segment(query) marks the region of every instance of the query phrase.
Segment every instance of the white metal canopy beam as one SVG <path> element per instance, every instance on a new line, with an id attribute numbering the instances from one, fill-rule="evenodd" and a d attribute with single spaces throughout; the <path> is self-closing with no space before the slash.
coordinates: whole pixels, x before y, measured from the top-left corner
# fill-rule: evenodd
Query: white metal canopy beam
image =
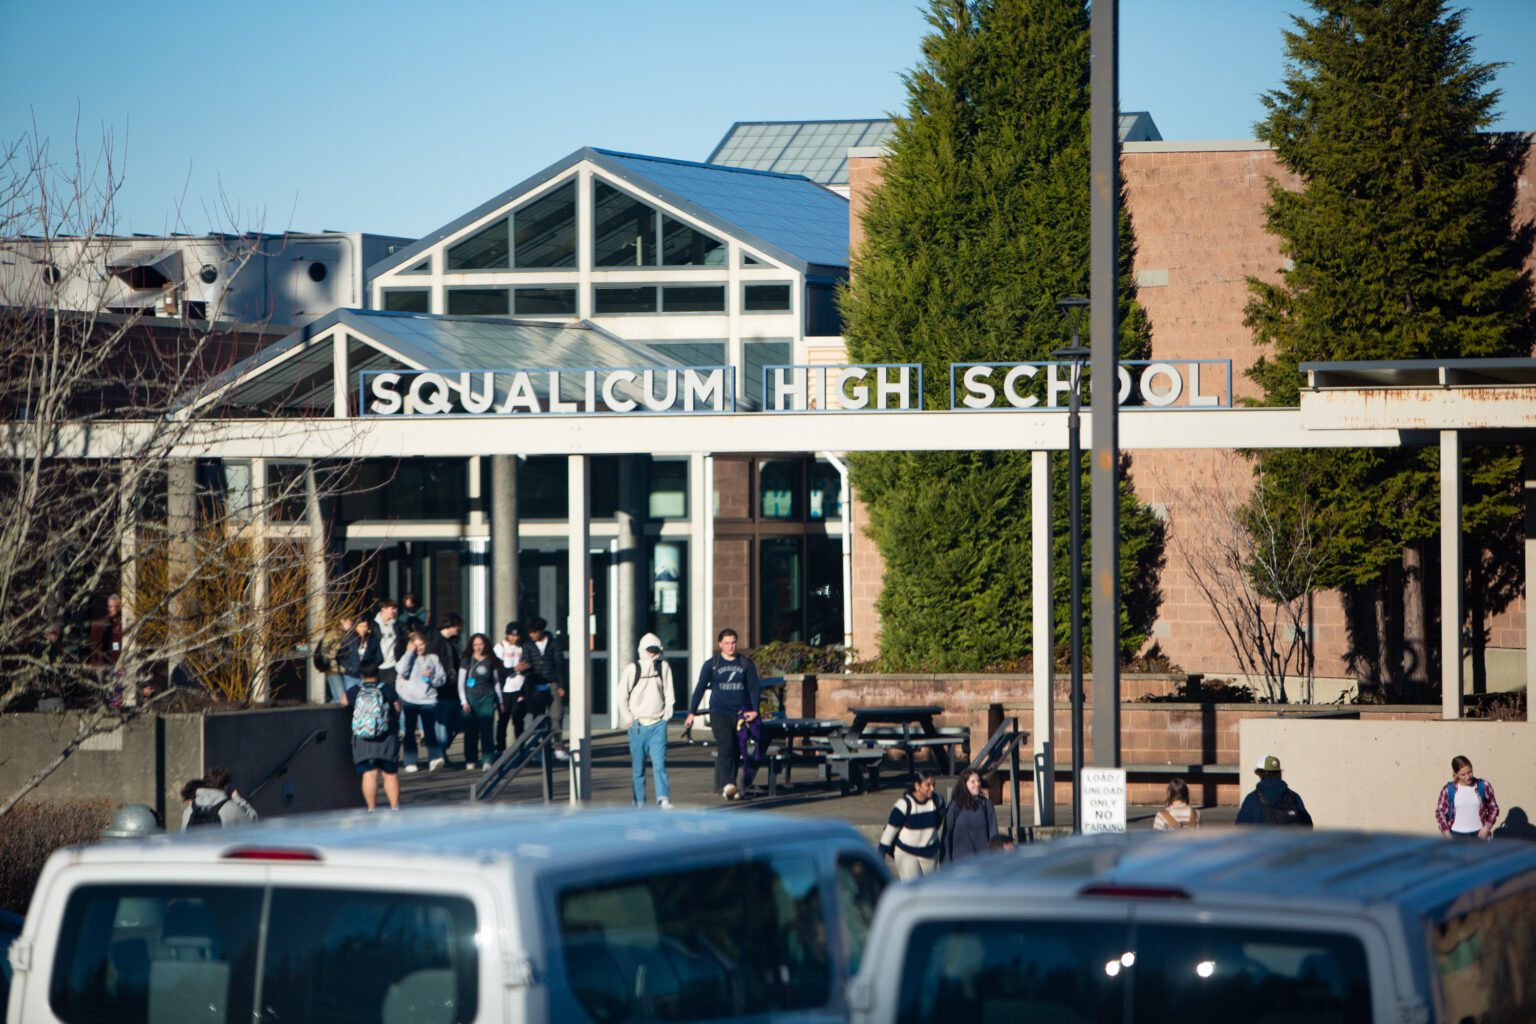
<path id="1" fill-rule="evenodd" d="M 744 413 L 715 415 L 424 417 L 300 420 L 210 421 L 179 428 L 174 453 L 182 457 L 319 459 L 416 456 L 437 457 L 507 454 L 729 453 L 842 451 L 1065 450 L 1067 439 L 1064 413 L 1011 411 L 934 411 L 859 414 L 821 413 Z M 1398 429 L 1308 430 L 1298 409 L 1121 410 L 1120 447 L 1127 450 L 1397 447 L 1403 443 Z M 45 454 L 57 458 L 130 458 L 155 428 L 131 421 L 76 424 L 63 430 Z M 3 454 L 22 456 L 32 451 L 25 422 L 0 426 Z M 1091 431 L 1091 416 L 1084 414 L 1083 432 Z"/>
<path id="2" fill-rule="evenodd" d="M 1308 431 L 1352 430 L 1362 427 L 1435 430 L 1444 428 L 1465 429 L 1536 428 L 1536 387 L 1507 386 L 1473 387 L 1350 388 L 1303 390 L 1300 397 L 1301 422 Z"/>

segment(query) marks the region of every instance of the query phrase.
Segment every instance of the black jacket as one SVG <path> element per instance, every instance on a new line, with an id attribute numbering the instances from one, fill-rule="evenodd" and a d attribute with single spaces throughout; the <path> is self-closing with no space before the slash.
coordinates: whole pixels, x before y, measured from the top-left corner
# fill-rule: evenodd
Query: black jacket
<path id="1" fill-rule="evenodd" d="M 430 633 L 427 645 L 428 653 L 436 654 L 443 666 L 451 687 L 456 689 L 462 657 L 458 638 L 448 639 L 438 629 Z"/>
<path id="2" fill-rule="evenodd" d="M 528 639 L 523 643 L 523 654 L 530 667 L 526 675 L 527 681 L 525 685 L 533 689 L 540 689 L 545 687 L 564 688 L 566 684 L 564 653 L 559 641 L 553 634 L 546 634 L 547 642 L 545 651 L 541 654 L 535 641 Z"/>
<path id="3" fill-rule="evenodd" d="M 382 662 L 382 655 L 377 634 L 370 632 L 365 643 L 359 643 L 360 639 L 355 632 L 350 632 L 338 647 L 336 663 L 332 668 L 344 675 L 360 678 L 366 674 L 376 674 Z"/>

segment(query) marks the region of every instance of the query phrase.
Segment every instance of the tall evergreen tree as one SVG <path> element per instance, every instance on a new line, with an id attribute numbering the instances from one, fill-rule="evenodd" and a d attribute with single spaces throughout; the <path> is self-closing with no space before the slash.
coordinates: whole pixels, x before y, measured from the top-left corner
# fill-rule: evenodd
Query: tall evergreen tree
<path id="1" fill-rule="evenodd" d="M 848 351 L 856 362 L 922 362 L 928 408 L 946 407 L 950 362 L 1042 360 L 1069 341 L 1070 325 L 1054 306 L 1061 296 L 1087 294 L 1089 271 L 1089 28 L 1085 4 L 1071 0 L 931 0 L 922 62 L 907 77 L 907 116 L 898 118 L 880 186 L 863 216 L 866 240 L 855 256 L 852 282 L 843 295 Z M 885 560 L 886 574 L 880 600 L 882 663 L 896 669 L 972 670 L 1014 662 L 1030 652 L 1029 455 L 1024 452 L 887 453 L 856 456 L 853 479 L 870 512 L 870 531 Z M 1151 623 L 1161 551 L 1159 524 L 1125 487 L 1122 503 L 1122 577 L 1128 584 L 1120 628 L 1126 654 L 1142 644 Z M 1145 316 L 1130 297 L 1132 247 L 1128 220 L 1121 219 L 1120 348 L 1126 358 L 1145 354 L 1148 334 Z M 1056 459 L 1058 595 L 1067 594 L 1065 461 Z M 1068 629 L 1063 596 L 1058 635 Z"/>
<path id="2" fill-rule="evenodd" d="M 1297 191 L 1272 183 L 1267 223 L 1289 261 L 1277 284 L 1251 280 L 1247 322 L 1268 354 L 1249 371 L 1270 405 L 1297 404 L 1301 361 L 1483 357 L 1529 354 L 1534 327 L 1530 279 L 1523 269 L 1532 235 L 1512 222 L 1516 170 L 1525 156 L 1525 140 L 1486 135 L 1499 93 L 1490 87 L 1497 65 L 1477 62 L 1460 13 L 1448 11 L 1443 0 L 1309 0 L 1317 16 L 1295 19 L 1285 38 L 1289 64 L 1283 86 L 1263 97 L 1268 113 L 1255 129 L 1304 185 Z M 1276 453 L 1266 456 L 1268 486 L 1289 490 L 1306 485 L 1315 492 L 1314 507 L 1333 522 L 1329 585 L 1343 587 L 1351 603 L 1353 657 L 1365 691 L 1389 697 L 1400 683 L 1427 680 L 1436 652 L 1430 650 L 1423 543 L 1437 532 L 1438 450 L 1423 449 Z M 1518 485 L 1518 455 L 1507 449 L 1480 448 L 1469 454 L 1466 524 L 1478 544 L 1466 560 L 1480 570 L 1478 551 L 1507 529 Z"/>

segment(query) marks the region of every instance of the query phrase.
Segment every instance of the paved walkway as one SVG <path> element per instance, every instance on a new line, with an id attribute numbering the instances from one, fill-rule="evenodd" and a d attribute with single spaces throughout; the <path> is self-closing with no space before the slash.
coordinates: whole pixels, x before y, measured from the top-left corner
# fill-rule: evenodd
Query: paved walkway
<path id="1" fill-rule="evenodd" d="M 840 819 L 850 822 L 873 841 L 878 836 L 891 807 L 905 787 L 905 777 L 899 766 L 886 762 L 879 790 L 843 797 L 837 786 L 824 785 L 809 768 L 794 775 L 794 785 L 771 799 L 766 794 L 766 774 L 759 772 L 757 797 L 726 803 L 713 789 L 713 748 L 683 742 L 679 726 L 672 726 L 667 760 L 673 803 L 715 808 L 727 813 L 752 813 L 767 810 L 797 816 Z M 621 732 L 599 732 L 593 739 L 592 804 L 625 807 L 632 802 L 631 775 L 627 737 Z M 471 784 L 481 773 L 464 771 L 461 738 L 450 749 L 450 767 L 431 773 L 401 774 L 403 807 L 468 801 Z M 538 766 L 532 764 L 495 796 L 496 803 L 539 803 L 543 796 Z M 1130 807 L 1127 815 L 1130 829 L 1151 828 L 1157 807 Z M 1206 824 L 1229 824 L 1235 818 L 1236 807 L 1203 808 L 1202 819 Z M 564 803 L 569 793 L 568 764 L 557 761 L 554 777 L 555 799 Z M 1021 787 L 1021 822 L 1029 826 L 1034 820 L 1028 787 Z M 1056 819 L 1061 826 L 1070 825 L 1070 806 L 1059 806 Z M 1006 829 L 1010 818 L 1006 801 L 998 807 L 999 825 Z M 654 803 L 654 785 L 648 768 L 647 801 Z M 940 779 L 940 791 L 947 796 L 954 780 Z"/>

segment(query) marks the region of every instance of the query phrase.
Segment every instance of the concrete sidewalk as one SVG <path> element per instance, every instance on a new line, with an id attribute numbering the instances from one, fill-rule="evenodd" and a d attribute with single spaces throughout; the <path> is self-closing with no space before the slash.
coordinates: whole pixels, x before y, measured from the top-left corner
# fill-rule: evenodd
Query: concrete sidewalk
<path id="1" fill-rule="evenodd" d="M 724 813 L 754 813 L 766 810 L 795 816 L 849 821 L 874 842 L 884 825 L 892 805 L 905 789 L 906 775 L 900 764 L 888 761 L 881 773 L 881 789 L 843 797 L 837 786 L 823 784 L 809 768 L 796 773 L 791 787 L 780 786 L 777 797 L 766 796 L 766 773 L 760 770 L 754 798 L 727 802 L 713 788 L 714 748 L 682 741 L 680 726 L 671 728 L 667 762 L 672 801 L 676 804 L 717 809 Z M 595 805 L 627 806 L 632 803 L 632 783 L 627 738 L 623 732 L 602 732 L 594 735 L 591 802 Z M 431 773 L 401 774 L 403 807 L 468 802 L 471 785 L 481 774 L 463 770 L 462 738 L 450 747 L 450 767 Z M 542 801 L 541 775 L 536 764 L 525 768 L 516 780 L 502 786 L 493 802 L 525 804 Z M 1150 829 L 1158 807 L 1128 807 L 1128 828 Z M 555 762 L 554 798 L 563 805 L 569 794 L 568 762 Z M 1235 817 L 1236 807 L 1202 808 L 1202 822 L 1209 825 L 1230 824 Z M 1057 829 L 1041 829 L 1041 838 L 1069 831 L 1071 806 L 1056 808 Z M 1029 787 L 1021 785 L 1021 825 L 1033 826 L 1033 812 Z M 1011 816 L 1005 786 L 1003 803 L 998 806 L 999 827 L 1007 830 Z M 655 803 L 654 779 L 647 767 L 647 803 Z M 947 798 L 955 780 L 941 777 L 938 789 Z"/>

